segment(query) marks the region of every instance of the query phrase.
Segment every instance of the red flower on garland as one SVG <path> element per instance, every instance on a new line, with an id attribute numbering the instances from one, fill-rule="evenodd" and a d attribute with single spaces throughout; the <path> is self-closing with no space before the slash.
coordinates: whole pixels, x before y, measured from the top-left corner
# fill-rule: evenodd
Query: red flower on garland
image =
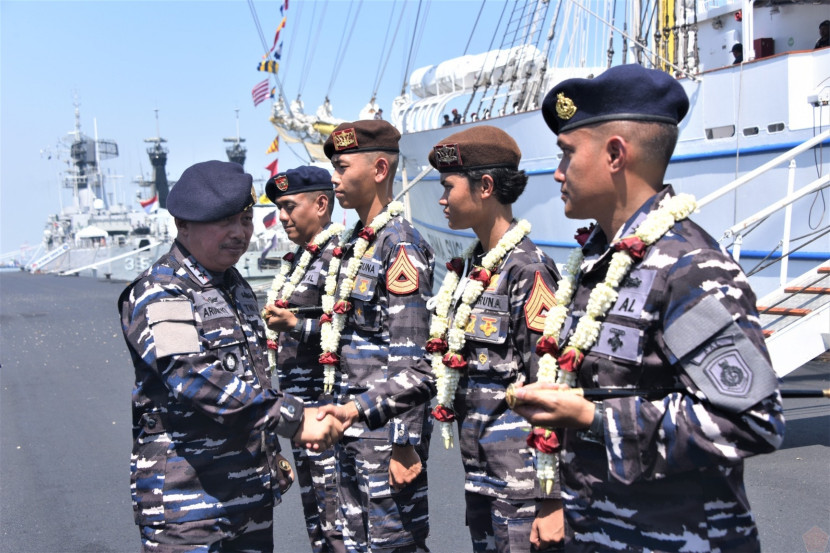
<path id="1" fill-rule="evenodd" d="M 564 350 L 562 355 L 557 360 L 558 366 L 562 369 L 569 372 L 574 372 L 579 368 L 585 356 L 576 348 L 568 345 Z"/>
<path id="2" fill-rule="evenodd" d="M 320 355 L 318 360 L 320 364 L 327 365 L 335 365 L 339 364 L 339 358 L 337 354 L 332 352 L 327 352 Z"/>
<path id="3" fill-rule="evenodd" d="M 491 276 L 491 272 L 483 267 L 476 266 L 470 274 L 469 279 L 479 281 L 485 284 L 489 283 Z"/>
<path id="4" fill-rule="evenodd" d="M 622 239 L 614 244 L 615 251 L 627 251 L 633 260 L 643 260 L 647 246 L 641 239 L 635 236 Z"/>
<path id="5" fill-rule="evenodd" d="M 324 313 L 320 318 L 320 323 L 323 324 L 328 322 L 332 322 L 333 318 L 331 313 L 330 312 L 328 313 Z"/>
<path id="6" fill-rule="evenodd" d="M 595 227 L 595 223 L 591 223 L 589 227 L 582 227 L 578 228 L 574 237 L 580 246 L 584 246 L 593 231 Z"/>
<path id="7" fill-rule="evenodd" d="M 339 246 L 338 246 L 333 249 L 333 256 L 339 259 L 343 258 L 344 250 Z"/>
<path id="8" fill-rule="evenodd" d="M 533 427 L 527 438 L 527 445 L 543 453 L 555 453 L 560 446 L 559 440 L 554 431 L 548 429 L 537 427 Z"/>
<path id="9" fill-rule="evenodd" d="M 375 231 L 370 227 L 363 227 L 358 233 L 358 237 L 362 238 L 370 242 L 374 239 L 375 235 Z"/>
<path id="10" fill-rule="evenodd" d="M 276 301 L 275 299 L 274 306 L 277 308 L 282 309 L 286 309 L 289 307 L 289 303 L 285 300 L 281 299 L 277 299 Z"/>
<path id="11" fill-rule="evenodd" d="M 432 411 L 433 417 L 440 422 L 451 422 L 455 420 L 455 416 L 454 412 L 450 409 L 446 407 L 441 405 L 437 405 Z"/>
<path id="12" fill-rule="evenodd" d="M 295 256 L 293 252 L 289 252 L 284 255 L 282 259 L 289 263 L 293 263 L 294 259 Z"/>
<path id="13" fill-rule="evenodd" d="M 457 370 L 461 371 L 467 368 L 468 365 L 466 361 L 463 356 L 457 353 L 448 353 L 442 357 L 442 362 L 448 367 Z"/>
<path id="14" fill-rule="evenodd" d="M 278 345 L 275 340 L 268 339 L 267 342 L 267 348 L 272 350 L 276 350 L 278 349 Z"/>
<path id="15" fill-rule="evenodd" d="M 334 303 L 333 311 L 338 314 L 345 314 L 349 312 L 352 308 L 352 304 L 347 301 L 341 300 Z"/>
<path id="16" fill-rule="evenodd" d="M 425 347 L 426 351 L 430 353 L 440 353 L 442 354 L 448 351 L 448 345 L 446 340 L 438 338 L 428 340 Z"/>
<path id="17" fill-rule="evenodd" d="M 549 336 L 542 336 L 537 342 L 535 351 L 537 355 L 541 357 L 546 354 L 549 354 L 555 357 L 559 354 L 559 348 L 557 342 L 553 337 Z"/>
<path id="18" fill-rule="evenodd" d="M 320 250 L 320 245 L 310 243 L 305 246 L 306 251 L 313 255 L 317 255 L 318 254 Z"/>
<path id="19" fill-rule="evenodd" d="M 461 258 L 456 257 L 449 260 L 446 264 L 447 269 L 455 272 L 460 277 L 463 271 L 464 263 Z"/>

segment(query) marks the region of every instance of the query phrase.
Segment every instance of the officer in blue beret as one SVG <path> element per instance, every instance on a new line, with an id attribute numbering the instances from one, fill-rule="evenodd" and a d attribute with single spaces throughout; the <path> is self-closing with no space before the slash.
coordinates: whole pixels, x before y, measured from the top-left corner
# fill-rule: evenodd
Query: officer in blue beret
<path id="1" fill-rule="evenodd" d="M 690 107 L 682 85 L 667 73 L 637 65 L 615 66 L 594 79 L 566 79 L 546 95 L 541 112 L 557 138 L 563 155 L 555 174 L 567 218 L 594 219 L 597 224 L 571 259 L 569 298 L 556 297 L 565 308 L 557 329 L 546 329 L 551 342 L 541 353 L 556 370 L 557 384 L 533 384 L 517 390 L 514 409 L 536 426 L 559 429 L 561 441 L 561 489 L 565 505 L 566 551 L 761 551 L 758 535 L 743 484 L 743 458 L 775 450 L 782 443 L 784 426 L 780 396 L 758 321 L 755 297 L 739 265 L 706 232 L 687 217 L 696 208 L 692 195 L 676 193 L 662 182 L 678 137 L 678 125 Z M 591 402 L 568 388 L 637 388 L 636 395 Z"/>
<path id="2" fill-rule="evenodd" d="M 289 239 L 297 245 L 297 249 L 286 256 L 279 275 L 275 276 L 263 314 L 268 327 L 268 337 L 279 348 L 269 350 L 269 361 L 279 380 L 280 389 L 302 398 L 307 406 L 318 406 L 332 400 L 324 394 L 324 367 L 320 364 L 321 346 L 320 321 L 322 300 L 330 264 L 344 226 L 330 222 L 335 200 L 331 175 L 327 170 L 313 166 L 301 166 L 270 177 L 265 186 L 266 196 L 279 207 L 279 219 Z M 312 551 L 316 553 L 335 553 L 345 551 L 341 530 L 336 526 L 337 498 L 334 448 L 318 452 L 295 445 L 292 449 L 306 524 Z M 308 312 L 298 312 L 296 308 L 307 308 Z"/>
<path id="3" fill-rule="evenodd" d="M 251 206 L 255 203 L 251 177 L 236 163 L 209 161 L 187 168 L 168 196 L 167 208 L 175 218 L 178 235 L 170 250 L 125 289 L 119 299 L 122 327 L 135 370 L 133 395 L 133 448 L 131 460 L 131 483 L 135 520 L 139 526 L 144 551 L 273 551 L 273 507 L 293 479 L 291 467 L 281 455 L 277 434 L 319 449 L 327 448 L 342 435 L 342 424 L 332 417 L 317 421 L 317 409 L 306 407 L 301 399 L 270 388 L 265 329 L 253 290 L 233 266 L 248 248 L 253 229 Z"/>

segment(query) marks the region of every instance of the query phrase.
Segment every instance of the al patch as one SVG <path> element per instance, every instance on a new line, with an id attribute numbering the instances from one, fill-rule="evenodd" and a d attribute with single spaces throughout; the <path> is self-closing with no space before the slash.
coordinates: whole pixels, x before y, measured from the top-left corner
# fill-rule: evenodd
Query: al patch
<path id="1" fill-rule="evenodd" d="M 543 332 L 547 313 L 555 304 L 555 298 L 553 293 L 548 287 L 538 270 L 534 278 L 533 288 L 529 297 L 524 306 L 524 310 L 527 327 L 531 330 L 538 332 Z"/>
<path id="2" fill-rule="evenodd" d="M 399 249 L 397 257 L 387 271 L 387 290 L 396 295 L 406 295 L 415 292 L 419 289 L 419 273 L 409 258 L 406 252 L 406 248 L 402 246 Z"/>
<path id="3" fill-rule="evenodd" d="M 628 274 L 621 283 L 618 292 L 618 298 L 614 305 L 609 312 L 609 315 L 615 315 L 628 318 L 640 319 L 647 299 L 653 285 L 657 272 L 656 270 L 642 269 L 638 269 Z"/>

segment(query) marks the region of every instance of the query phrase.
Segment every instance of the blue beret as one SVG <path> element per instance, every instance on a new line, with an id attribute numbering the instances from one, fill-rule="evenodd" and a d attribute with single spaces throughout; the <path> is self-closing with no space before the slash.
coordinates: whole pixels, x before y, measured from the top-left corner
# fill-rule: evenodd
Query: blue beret
<path id="1" fill-rule="evenodd" d="M 560 82 L 546 95 L 542 107 L 542 113 L 547 124 L 553 132 L 557 134 L 591 124 L 619 120 L 658 122 L 677 125 L 688 111 L 689 101 L 685 91 L 675 78 L 660 70 L 648 69 L 638 64 L 613 66 L 594 79 L 574 78 Z"/>
<path id="2" fill-rule="evenodd" d="M 383 151 L 393 153 L 399 153 L 398 142 L 401 136 L 400 132 L 386 120 L 363 120 L 342 123 L 335 128 L 324 144 L 324 153 L 330 159 L 337 153 L 351 153 L 373 151 Z"/>
<path id="3" fill-rule="evenodd" d="M 275 203 L 278 198 L 285 195 L 321 190 L 333 190 L 334 186 L 331 179 L 331 175 L 327 170 L 313 166 L 301 166 L 273 176 L 266 182 L 265 191 L 268 198 Z"/>
<path id="4" fill-rule="evenodd" d="M 257 197 L 252 184 L 252 176 L 244 172 L 242 166 L 236 163 L 219 161 L 214 160 L 195 164 L 184 171 L 168 195 L 166 207 L 170 214 L 179 219 L 197 222 L 211 222 L 235 215 L 251 207 L 256 203 Z"/>

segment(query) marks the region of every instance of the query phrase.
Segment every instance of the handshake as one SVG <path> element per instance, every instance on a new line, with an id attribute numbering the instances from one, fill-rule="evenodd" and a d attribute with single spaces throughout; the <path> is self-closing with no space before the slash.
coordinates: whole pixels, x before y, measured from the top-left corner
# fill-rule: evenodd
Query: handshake
<path id="1" fill-rule="evenodd" d="M 339 441 L 344 433 L 358 418 L 358 413 L 353 401 L 343 405 L 325 405 L 319 408 L 313 407 L 304 408 L 304 417 L 300 426 L 292 438 L 293 442 L 306 448 L 316 451 L 321 451 L 327 449 Z"/>

